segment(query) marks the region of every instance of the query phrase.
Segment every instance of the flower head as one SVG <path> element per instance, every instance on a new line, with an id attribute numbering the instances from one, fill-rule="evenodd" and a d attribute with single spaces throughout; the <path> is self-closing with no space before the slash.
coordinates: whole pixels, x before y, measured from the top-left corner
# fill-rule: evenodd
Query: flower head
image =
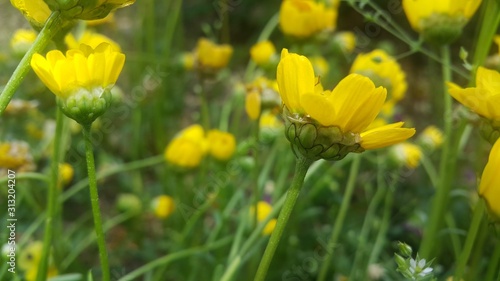
<path id="1" fill-rule="evenodd" d="M 272 58 L 276 55 L 276 51 L 275 47 L 272 42 L 268 41 L 262 41 L 252 46 L 250 50 L 250 54 L 252 59 L 256 64 L 261 65 L 265 65 L 270 63 Z"/>
<path id="2" fill-rule="evenodd" d="M 422 34 L 428 40 L 440 44 L 446 44 L 451 42 L 457 38 L 461 33 L 463 27 L 474 14 L 481 3 L 481 0 L 458 0 L 460 1 L 444 0 L 437 1 L 431 0 L 403 0 L 403 8 L 413 29 Z"/>
<path id="3" fill-rule="evenodd" d="M 226 161 L 230 159 L 233 155 L 235 151 L 236 147 L 236 142 L 235 138 L 232 134 L 225 132 L 217 130 L 210 130 L 207 135 L 207 140 L 209 144 L 209 152 L 212 156 L 218 160 L 222 161 Z"/>
<path id="4" fill-rule="evenodd" d="M 481 132 L 483 136 L 487 140 L 493 144 L 500 135 L 500 73 L 496 71 L 487 69 L 479 66 L 476 76 L 476 87 L 462 88 L 455 84 L 450 82 L 448 85 L 449 93 L 462 104 L 471 109 L 483 118 L 481 126 Z"/>
<path id="5" fill-rule="evenodd" d="M 42 254 L 43 247 L 43 243 L 40 241 L 34 241 L 26 246 L 25 248 L 21 250 L 21 254 L 19 260 L 19 267 L 25 271 L 25 279 L 28 281 L 32 281 L 36 280 L 37 275 L 38 271 L 38 266 L 40 262 Z M 57 268 L 53 264 L 52 259 L 49 259 L 49 266 L 47 272 L 47 277 L 53 277 L 58 275 Z"/>
<path id="6" fill-rule="evenodd" d="M 392 106 L 403 98 L 407 89 L 406 75 L 396 60 L 381 49 L 377 49 L 372 52 L 358 55 L 352 65 L 350 72 L 353 73 L 357 73 L 368 77 L 373 81 L 376 86 L 382 86 L 388 90 L 388 96 L 384 109 L 384 113 L 387 108 Z"/>
<path id="7" fill-rule="evenodd" d="M 280 27 L 284 34 L 300 38 L 306 38 L 324 30 L 333 30 L 336 25 L 337 11 L 338 1 L 334 1 L 332 5 L 327 7 L 324 3 L 319 3 L 312 0 L 283 0 L 280 10 Z"/>
<path id="8" fill-rule="evenodd" d="M 50 17 L 51 11 L 46 3 L 42 0 L 11 0 L 11 4 L 20 11 L 31 24 L 37 27 L 42 27 L 47 19 Z"/>
<path id="9" fill-rule="evenodd" d="M 155 216 L 161 219 L 165 219 L 169 217 L 174 211 L 176 206 L 173 198 L 167 195 L 161 195 L 156 197 L 155 197 L 151 203 L 151 206 L 154 212 Z"/>
<path id="10" fill-rule="evenodd" d="M 439 147 L 443 142 L 443 135 L 442 131 L 435 126 L 431 125 L 431 126 L 426 127 L 419 136 L 419 143 L 426 149 L 434 150 L 435 149 Z"/>
<path id="11" fill-rule="evenodd" d="M 37 36 L 37 34 L 34 30 L 28 29 L 30 30 L 24 29 L 17 29 L 11 39 L 10 44 L 11 48 L 14 52 L 15 54 L 24 55 L 29 49 L 35 40 Z"/>
<path id="12" fill-rule="evenodd" d="M 281 103 L 278 92 L 278 87 L 276 81 L 267 79 L 267 78 L 261 76 L 258 77 L 251 83 L 246 86 L 247 90 L 246 100 L 245 104 L 245 108 L 248 116 L 253 120 L 257 120 L 263 110 L 268 109 L 272 109 L 278 107 Z"/>
<path id="13" fill-rule="evenodd" d="M 353 52 L 356 46 L 356 35 L 352 32 L 345 31 L 343 32 L 339 32 L 334 35 L 334 41 L 340 49 L 342 51 L 345 53 L 349 54 Z"/>
<path id="14" fill-rule="evenodd" d="M 200 125 L 196 124 L 189 127 L 180 132 L 168 145 L 165 152 L 165 157 L 168 162 L 176 166 L 183 168 L 193 168 L 198 167 L 208 150 L 208 144 L 205 138 L 205 133 L 203 129 Z"/>
<path id="15" fill-rule="evenodd" d="M 265 220 L 271 212 L 272 211 L 272 207 L 268 202 L 264 201 L 259 201 L 257 204 L 257 215 L 256 213 L 257 222 L 261 222 Z M 273 231 L 277 222 L 277 220 L 275 219 L 271 219 L 266 225 L 262 232 L 263 235 L 270 235 Z M 253 218 L 255 215 L 255 206 L 252 206 L 250 210 L 250 214 Z"/>
<path id="16" fill-rule="evenodd" d="M 422 152 L 421 148 L 417 145 L 405 142 L 394 145 L 391 149 L 391 155 L 397 164 L 401 166 L 405 166 L 410 169 L 415 169 L 419 164 L 422 156 Z"/>
<path id="17" fill-rule="evenodd" d="M 3 174 L 3 170 L 10 169 L 15 170 L 19 172 L 23 171 L 25 172 L 34 170 L 35 168 L 33 157 L 30 152 L 29 146 L 26 142 L 20 141 L 14 141 L 10 142 L 4 142 L 0 143 L 0 174 Z"/>
<path id="18" fill-rule="evenodd" d="M 301 154 L 317 159 L 321 158 L 333 160 L 340 160 L 350 152 L 361 152 L 366 149 L 373 149 L 388 146 L 406 140 L 414 134 L 416 130 L 401 128 L 404 123 L 400 122 L 366 130 L 380 112 L 386 97 L 386 89 L 382 87 L 377 88 L 369 78 L 358 74 L 352 74 L 343 79 L 332 91 L 323 91 L 314 75 L 313 67 L 306 57 L 291 53 L 283 49 L 277 72 L 277 79 L 281 96 L 284 104 L 284 113 L 287 124 L 287 138 L 294 144 Z"/>
<path id="19" fill-rule="evenodd" d="M 110 90 L 116 82 L 125 62 L 125 55 L 113 49 L 113 47 L 107 43 L 100 43 L 95 49 L 85 44 L 81 44 L 79 49 L 72 49 L 66 52 L 66 55 L 57 50 L 51 51 L 44 57 L 39 54 L 35 54 L 31 61 L 32 68 L 45 85 L 59 98 L 59 104 L 64 113 L 81 124 L 90 124 L 98 117 L 103 114 L 110 104 L 111 97 Z"/>
<path id="20" fill-rule="evenodd" d="M 195 52 L 198 64 L 201 69 L 210 70 L 217 70 L 226 67 L 231 57 L 233 52 L 233 48 L 229 45 L 226 44 L 222 45 L 218 45 L 209 40 L 205 38 L 198 39 L 197 47 Z"/>
<path id="21" fill-rule="evenodd" d="M 74 174 L 74 170 L 72 166 L 68 163 L 63 163 L 59 164 L 59 172 L 61 184 L 61 187 L 66 185 L 68 184 L 72 181 Z"/>
<path id="22" fill-rule="evenodd" d="M 95 49 L 102 43 L 108 43 L 111 47 L 111 48 L 117 52 L 121 52 L 121 49 L 118 43 L 106 36 L 92 31 L 86 30 L 78 39 L 73 36 L 70 32 L 65 38 L 65 42 L 69 49 L 79 49 L 80 45 L 83 44 L 87 45 Z"/>
<path id="23" fill-rule="evenodd" d="M 481 179 L 479 187 L 479 195 L 484 198 L 489 209 L 492 214 L 498 218 L 500 218 L 500 204 L 498 203 L 500 199 L 500 176 L 498 172 L 498 167 L 500 167 L 500 142 L 498 139 L 491 149 L 488 161 L 484 169 Z"/>

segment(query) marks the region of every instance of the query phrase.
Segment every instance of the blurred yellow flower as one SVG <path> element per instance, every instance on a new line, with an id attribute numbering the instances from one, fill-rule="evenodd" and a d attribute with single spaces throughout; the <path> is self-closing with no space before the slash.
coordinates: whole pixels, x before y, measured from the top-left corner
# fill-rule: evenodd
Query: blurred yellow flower
<path id="1" fill-rule="evenodd" d="M 338 1 L 334 1 L 329 7 L 325 6 L 325 3 L 321 3 L 311 0 L 283 0 L 280 10 L 280 26 L 282 31 L 287 35 L 302 38 L 308 37 L 324 30 L 331 30 L 335 29 L 337 16 L 337 11 Z"/>
<path id="2" fill-rule="evenodd" d="M 43 26 L 45 22 L 51 14 L 51 11 L 46 3 L 42 0 L 11 0 L 11 4 L 20 11 L 25 17 L 29 21 L 34 25 L 39 27 Z"/>
<path id="3" fill-rule="evenodd" d="M 20 29 L 16 30 L 10 41 L 10 46 L 14 53 L 23 55 L 27 52 L 35 40 L 37 36 L 37 34 L 34 30 L 30 29 Z"/>
<path id="4" fill-rule="evenodd" d="M 87 30 L 77 39 L 70 33 L 68 33 L 64 40 L 69 49 L 79 49 L 81 43 L 89 46 L 94 49 L 102 43 L 108 43 L 115 52 L 121 52 L 121 48 L 118 43 L 106 36 L 92 31 Z"/>
<path id="5" fill-rule="evenodd" d="M 320 56 L 312 56 L 314 57 L 310 57 L 309 59 L 313 67 L 314 71 L 315 74 L 320 77 L 323 77 L 327 75 L 329 71 L 329 66 L 328 62 L 324 57 Z"/>
<path id="6" fill-rule="evenodd" d="M 161 219 L 165 219 L 169 217 L 174 211 L 176 207 L 175 203 L 173 198 L 167 195 L 161 195 L 154 198 L 151 204 L 152 208 L 154 212 L 155 216 Z"/>
<path id="7" fill-rule="evenodd" d="M 484 198 L 489 209 L 495 217 L 500 218 L 500 175 L 498 169 L 500 166 L 500 142 L 498 139 L 493 146 L 490 152 L 489 159 L 484 169 L 481 179 L 479 187 L 479 195 Z"/>
<path id="8" fill-rule="evenodd" d="M 258 43 L 252 46 L 250 50 L 250 54 L 252 59 L 256 64 L 260 65 L 264 65 L 269 64 L 272 58 L 272 57 L 276 55 L 276 51 L 275 47 L 272 42 L 271 42 L 267 40 Z"/>
<path id="9" fill-rule="evenodd" d="M 209 152 L 212 156 L 218 160 L 225 161 L 229 160 L 233 155 L 236 149 L 236 142 L 235 138 L 232 134 L 225 132 L 217 130 L 210 130 L 207 135 L 207 140 L 209 144 Z"/>
<path id="10" fill-rule="evenodd" d="M 405 166 L 411 169 L 415 169 L 419 164 L 422 157 L 422 153 L 421 148 L 417 145 L 405 142 L 394 145 L 391 149 L 391 155 L 398 165 Z"/>
<path id="11" fill-rule="evenodd" d="M 261 97 L 259 92 L 255 91 L 252 91 L 246 95 L 245 105 L 245 109 L 247 114 L 250 118 L 252 120 L 256 120 L 259 118 L 261 111 Z"/>
<path id="12" fill-rule="evenodd" d="M 425 149 L 435 149 L 439 147 L 440 147 L 443 142 L 443 135 L 442 131 L 435 126 L 431 125 L 427 127 L 426 127 L 419 136 L 419 141 Z"/>
<path id="13" fill-rule="evenodd" d="M 264 201 L 259 201 L 257 204 L 257 221 L 260 222 L 264 221 L 267 217 L 272 211 L 272 207 L 268 202 Z M 268 235 L 272 234 L 273 231 L 277 222 L 277 220 L 275 219 L 271 219 L 266 225 L 263 230 L 262 233 L 264 235 Z M 250 214 L 253 218 L 255 215 L 255 206 L 252 206 L 250 210 Z"/>
<path id="14" fill-rule="evenodd" d="M 463 27 L 474 14 L 482 2 L 481 0 L 460 0 L 458 1 L 444 0 L 437 1 L 433 0 L 403 0 L 403 8 L 410 24 L 414 30 L 421 33 L 425 38 L 440 44 L 446 44 L 451 42 L 459 36 Z"/>
<path id="15" fill-rule="evenodd" d="M 5 169 L 10 169 L 15 170 L 19 172 L 24 171 L 30 171 L 34 170 L 35 166 L 32 154 L 31 156 L 29 145 L 25 142 L 21 141 L 14 141 L 10 142 L 0 142 L 0 170 Z"/>
<path id="16" fill-rule="evenodd" d="M 277 72 L 277 79 L 281 96 L 287 110 L 285 114 L 289 122 L 308 128 L 296 128 L 294 132 L 289 131 L 286 136 L 290 139 L 297 137 L 302 146 L 313 147 L 317 145 L 316 141 L 321 141 L 325 139 L 316 135 L 324 132 L 336 143 L 352 147 L 351 152 L 361 152 L 360 149 L 375 149 L 401 142 L 414 135 L 415 129 L 402 128 L 403 122 L 386 125 L 366 131 L 367 127 L 371 124 L 379 113 L 384 103 L 386 96 L 386 89 L 382 87 L 376 88 L 372 81 L 368 78 L 358 74 L 351 74 L 342 80 L 333 91 L 326 90 L 322 92 L 314 88 L 317 83 L 311 63 L 306 57 L 297 54 L 289 53 L 287 49 L 283 49 Z M 319 133 L 317 126 L 323 127 Z M 305 135 L 301 135 L 303 131 L 308 133 Z M 318 155 L 318 151 L 314 150 L 314 154 Z M 338 155 L 334 159 L 342 156 Z"/>
<path id="17" fill-rule="evenodd" d="M 79 49 L 71 49 L 64 54 L 58 50 L 54 50 L 47 53 L 46 58 L 39 54 L 35 54 L 31 61 L 32 68 L 43 83 L 58 97 L 62 100 L 59 105 L 64 113 L 69 117 L 76 120 L 79 124 L 87 124 L 91 123 L 98 117 L 104 113 L 111 103 L 111 95 L 110 91 L 119 77 L 125 61 L 125 55 L 114 50 L 112 46 L 107 43 L 100 43 L 95 49 L 85 44 L 81 44 Z"/>
<path id="18" fill-rule="evenodd" d="M 197 47 L 195 52 L 199 66 L 203 69 L 203 68 L 216 69 L 214 70 L 220 69 L 226 67 L 230 60 L 233 52 L 233 48 L 229 45 L 226 44 L 222 45 L 218 45 L 209 40 L 205 38 L 200 38 L 198 41 Z"/>
<path id="19" fill-rule="evenodd" d="M 276 114 L 271 111 L 267 111 L 263 113 L 262 114 L 260 120 L 260 124 L 259 124 L 261 129 L 265 129 L 267 128 L 274 129 L 278 128 L 283 127 L 283 124 Z"/>
<path id="20" fill-rule="evenodd" d="M 43 243 L 40 241 L 34 241 L 26 246 L 21 252 L 19 260 L 19 266 L 25 273 L 25 279 L 28 281 L 32 281 L 36 280 L 36 278 L 38 271 L 38 266 L 40 262 L 42 254 L 43 247 Z M 47 270 L 47 278 L 57 276 L 58 274 L 57 268 L 53 264 L 52 258 L 49 258 L 49 266 Z"/>
<path id="21" fill-rule="evenodd" d="M 74 174 L 74 170 L 72 166 L 68 163 L 62 163 L 60 164 L 59 165 L 59 173 L 62 186 L 64 186 L 68 184 L 72 181 Z"/>
<path id="22" fill-rule="evenodd" d="M 357 73 L 368 77 L 373 81 L 376 86 L 382 86 L 387 89 L 388 95 L 383 110 L 385 112 L 403 98 L 407 89 L 406 75 L 394 58 L 388 55 L 384 50 L 377 49 L 372 52 L 358 55 L 352 65 L 350 72 L 353 73 Z"/>
<path id="23" fill-rule="evenodd" d="M 203 128 L 199 125 L 195 124 L 190 126 L 179 133 L 168 145 L 165 152 L 165 159 L 172 164 L 184 168 L 196 168 L 201 162 L 208 149 L 208 144 L 205 138 L 205 134 Z"/>
<path id="24" fill-rule="evenodd" d="M 471 109 L 478 114 L 488 119 L 500 120 L 500 73 L 496 71 L 487 69 L 483 67 L 479 67 L 476 75 L 476 87 L 466 88 L 462 88 L 450 81 L 448 84 L 449 93 L 458 101 L 465 106 Z"/>
<path id="25" fill-rule="evenodd" d="M 193 54 L 194 53 L 188 52 L 181 54 L 181 61 L 180 61 L 183 68 L 188 71 L 193 69 L 195 65 L 195 58 Z"/>
<path id="26" fill-rule="evenodd" d="M 335 34 L 334 39 L 334 40 L 338 45 L 343 52 L 348 53 L 352 53 L 354 50 L 356 46 L 356 37 L 354 33 L 345 31 L 343 32 L 339 32 Z"/>

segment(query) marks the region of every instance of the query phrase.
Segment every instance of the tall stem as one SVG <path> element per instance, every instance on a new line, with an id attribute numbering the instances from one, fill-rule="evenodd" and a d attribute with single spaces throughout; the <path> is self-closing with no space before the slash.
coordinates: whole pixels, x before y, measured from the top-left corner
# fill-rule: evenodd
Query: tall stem
<path id="1" fill-rule="evenodd" d="M 53 232 L 55 225 L 55 217 L 57 210 L 58 184 L 59 166 L 60 158 L 63 121 L 64 116 L 61 110 L 57 107 L 56 116 L 56 128 L 51 166 L 51 180 L 48 191 L 47 207 L 47 211 L 45 223 L 44 237 L 41 260 L 40 261 L 37 273 L 37 281 L 42 281 L 46 279 L 49 259 L 52 242 Z"/>
<path id="2" fill-rule="evenodd" d="M 467 236 L 464 247 L 460 256 L 455 274 L 453 280 L 462 280 L 462 277 L 473 246 L 485 211 L 484 201 L 480 199 L 477 204 L 475 208 L 472 220 Z"/>
<path id="3" fill-rule="evenodd" d="M 265 280 L 268 270 L 283 233 L 296 202 L 304 181 L 305 176 L 309 167 L 312 163 L 311 160 L 303 158 L 297 158 L 295 173 L 290 189 L 288 190 L 284 205 L 278 217 L 277 222 L 259 265 L 254 281 L 261 281 Z"/>
<path id="4" fill-rule="evenodd" d="M 452 170 L 449 168 L 453 167 L 451 151 L 452 129 L 452 99 L 448 92 L 446 82 L 451 81 L 450 56 L 449 46 L 442 46 L 442 54 L 443 62 L 442 67 L 443 83 L 444 87 L 443 91 L 444 109 L 444 124 L 445 138 L 444 140 L 439 171 L 440 176 L 432 206 L 429 224 L 425 227 L 424 235 L 419 253 L 423 257 L 428 259 L 432 258 L 433 248 L 436 243 L 437 236 L 446 212 L 449 199 L 449 195 L 451 187 L 451 176 Z"/>
<path id="5" fill-rule="evenodd" d="M 342 229 L 343 224 L 349 208 L 356 181 L 357 176 L 359 171 L 361 155 L 354 155 L 353 161 L 351 165 L 350 172 L 348 180 L 347 185 L 343 198 L 339 212 L 336 217 L 334 227 L 332 231 L 332 234 L 328 242 L 327 249 L 327 253 L 323 262 L 321 266 L 320 272 L 317 280 L 322 281 L 326 280 L 326 276 L 333 257 L 333 250 L 336 245 Z"/>
<path id="6" fill-rule="evenodd" d="M 94 227 L 96 234 L 99 252 L 102 274 L 102 281 L 110 281 L 110 273 L 109 268 L 108 257 L 105 240 L 100 211 L 98 194 L 96 174 L 95 171 L 95 164 L 92 144 L 90 139 L 91 129 L 91 125 L 83 126 L 83 132 L 85 140 L 87 169 L 88 173 L 90 194 L 91 200 L 92 211 L 94 220 Z"/>
<path id="7" fill-rule="evenodd" d="M 44 26 L 28 51 L 24 56 L 10 78 L 0 96 L 0 115 L 3 113 L 13 96 L 30 69 L 30 62 L 34 54 L 43 51 L 50 41 L 53 36 L 61 29 L 62 24 L 62 20 L 59 12 L 53 12 L 47 20 Z"/>

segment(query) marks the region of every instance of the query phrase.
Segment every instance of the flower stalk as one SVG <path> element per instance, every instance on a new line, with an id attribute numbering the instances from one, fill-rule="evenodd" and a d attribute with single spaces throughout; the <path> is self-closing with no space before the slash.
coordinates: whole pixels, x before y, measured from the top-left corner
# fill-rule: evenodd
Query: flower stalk
<path id="1" fill-rule="evenodd" d="M 10 78 L 0 96 L 0 115 L 2 115 L 4 111 L 30 69 L 30 62 L 34 54 L 42 52 L 56 33 L 62 28 L 62 20 L 59 12 L 53 12 L 50 16 L 31 47 L 21 60 L 14 72 Z"/>
<path id="2" fill-rule="evenodd" d="M 295 172 L 291 187 L 290 188 L 287 193 L 284 205 L 278 217 L 276 226 L 267 245 L 263 256 L 260 262 L 254 281 L 261 281 L 265 280 L 268 270 L 283 233 L 296 202 L 304 181 L 305 176 L 309 168 L 313 161 L 303 157 L 298 157 L 297 159 Z"/>

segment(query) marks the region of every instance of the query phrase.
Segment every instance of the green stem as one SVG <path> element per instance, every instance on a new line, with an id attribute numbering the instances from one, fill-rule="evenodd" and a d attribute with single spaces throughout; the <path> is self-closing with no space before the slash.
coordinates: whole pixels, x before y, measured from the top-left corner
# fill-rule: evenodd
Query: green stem
<path id="1" fill-rule="evenodd" d="M 498 272 L 497 270 L 500 263 L 500 241 L 497 240 L 496 243 L 495 248 L 490 261 L 487 263 L 489 263 L 486 275 L 485 281 L 493 281 L 495 277 L 495 273 L 499 273 Z"/>
<path id="2" fill-rule="evenodd" d="M 443 62 L 442 66 L 443 78 L 444 118 L 444 130 L 445 136 L 439 170 L 439 180 L 432 206 L 429 223 L 424 230 L 424 235 L 419 253 L 423 257 L 428 259 L 432 257 L 434 245 L 436 245 L 437 236 L 446 212 L 449 199 L 449 195 L 451 188 L 451 170 L 450 167 L 454 166 L 451 162 L 451 142 L 453 137 L 452 133 L 452 98 L 448 92 L 446 82 L 451 81 L 451 71 L 450 66 L 451 62 L 449 46 L 442 46 L 442 53 Z"/>
<path id="3" fill-rule="evenodd" d="M 296 202 L 303 184 L 305 176 L 309 167 L 312 163 L 311 159 L 299 158 L 297 160 L 294 178 L 291 186 L 287 193 L 284 205 L 277 219 L 277 223 L 265 250 L 264 254 L 259 265 L 254 281 L 264 281 L 275 252 L 277 248 L 282 235 Z"/>
<path id="4" fill-rule="evenodd" d="M 496 0 L 488 0 L 483 4 L 480 28 L 480 31 L 476 40 L 474 41 L 476 45 L 474 51 L 473 64 L 475 67 L 483 65 L 486 58 L 490 50 L 490 46 L 494 36 L 500 23 L 500 3 Z M 473 83 L 474 79 L 470 81 Z"/>
<path id="5" fill-rule="evenodd" d="M 102 224 L 101 215 L 99 204 L 98 192 L 96 175 L 95 170 L 95 164 L 94 160 L 93 149 L 90 137 L 91 133 L 91 125 L 86 126 L 82 126 L 83 130 L 83 134 L 85 139 L 86 155 L 87 168 L 88 172 L 90 194 L 91 200 L 92 211 L 94 220 L 94 229 L 96 233 L 97 240 L 102 273 L 102 281 L 110 281 L 110 273 L 109 269 L 108 256 L 103 228 Z"/>
<path id="6" fill-rule="evenodd" d="M 51 182 L 48 190 L 47 207 L 42 254 L 37 273 L 37 281 L 41 281 L 46 279 L 50 253 L 53 237 L 53 231 L 55 228 L 55 218 L 57 210 L 58 187 L 59 181 L 59 166 L 61 151 L 62 130 L 64 122 L 64 116 L 61 110 L 57 107 L 56 114 L 56 130 L 54 138 L 54 142 L 51 166 Z"/>
<path id="7" fill-rule="evenodd" d="M 254 132 L 253 130 L 255 142 L 256 145 L 254 150 L 253 151 L 254 162 L 253 173 L 252 175 L 253 177 L 254 208 L 253 225 L 257 225 L 258 203 L 260 199 L 259 180 L 260 165 L 259 164 L 259 153 L 258 149 L 259 145 L 259 122 L 260 118 L 257 118 L 254 123 Z"/>
<path id="8" fill-rule="evenodd" d="M 124 281 L 139 280 L 136 278 L 148 272 L 150 272 L 156 267 L 160 266 L 164 266 L 176 260 L 191 256 L 192 255 L 197 254 L 219 248 L 231 242 L 234 237 L 230 236 L 219 240 L 211 244 L 206 245 L 201 247 L 197 247 L 185 250 L 180 251 L 175 253 L 169 254 L 153 261 L 129 273 L 118 280 L 119 281 Z"/>
<path id="9" fill-rule="evenodd" d="M 361 155 L 354 155 L 353 161 L 351 165 L 350 172 L 345 192 L 342 201 L 339 212 L 336 217 L 335 222 L 332 233 L 327 245 L 327 253 L 324 261 L 321 266 L 320 272 L 318 276 L 318 281 L 322 281 L 326 280 L 327 273 L 333 257 L 333 250 L 337 242 L 340 235 L 345 218 L 350 205 L 350 203 L 355 186 L 357 176 L 359 172 L 360 165 Z"/>
<path id="10" fill-rule="evenodd" d="M 482 220 L 485 210 L 485 205 L 484 201 L 480 199 L 477 204 L 475 208 L 472 220 L 467 236 L 463 250 L 460 256 L 455 274 L 453 280 L 461 280 L 464 273 L 466 265 L 470 255 Z"/>
<path id="11" fill-rule="evenodd" d="M 50 182 L 50 178 L 47 176 L 40 173 L 28 172 L 24 173 L 22 173 L 16 174 L 16 180 L 27 179 L 37 181 L 41 181 L 49 183 Z M 0 184 L 7 183 L 9 179 L 6 175 L 5 177 L 0 178 Z"/>
<path id="12" fill-rule="evenodd" d="M 53 36 L 61 29 L 62 24 L 62 20 L 58 11 L 52 13 L 30 48 L 24 56 L 17 67 L 0 95 L 0 115 L 2 115 L 13 96 L 30 69 L 30 63 L 34 54 L 42 52 L 48 44 Z"/>
<path id="13" fill-rule="evenodd" d="M 207 99 L 206 87 L 205 82 L 202 77 L 200 88 L 200 92 L 201 112 L 201 122 L 204 129 L 204 130 L 208 131 L 210 128 L 210 116 L 209 107 Z"/>

